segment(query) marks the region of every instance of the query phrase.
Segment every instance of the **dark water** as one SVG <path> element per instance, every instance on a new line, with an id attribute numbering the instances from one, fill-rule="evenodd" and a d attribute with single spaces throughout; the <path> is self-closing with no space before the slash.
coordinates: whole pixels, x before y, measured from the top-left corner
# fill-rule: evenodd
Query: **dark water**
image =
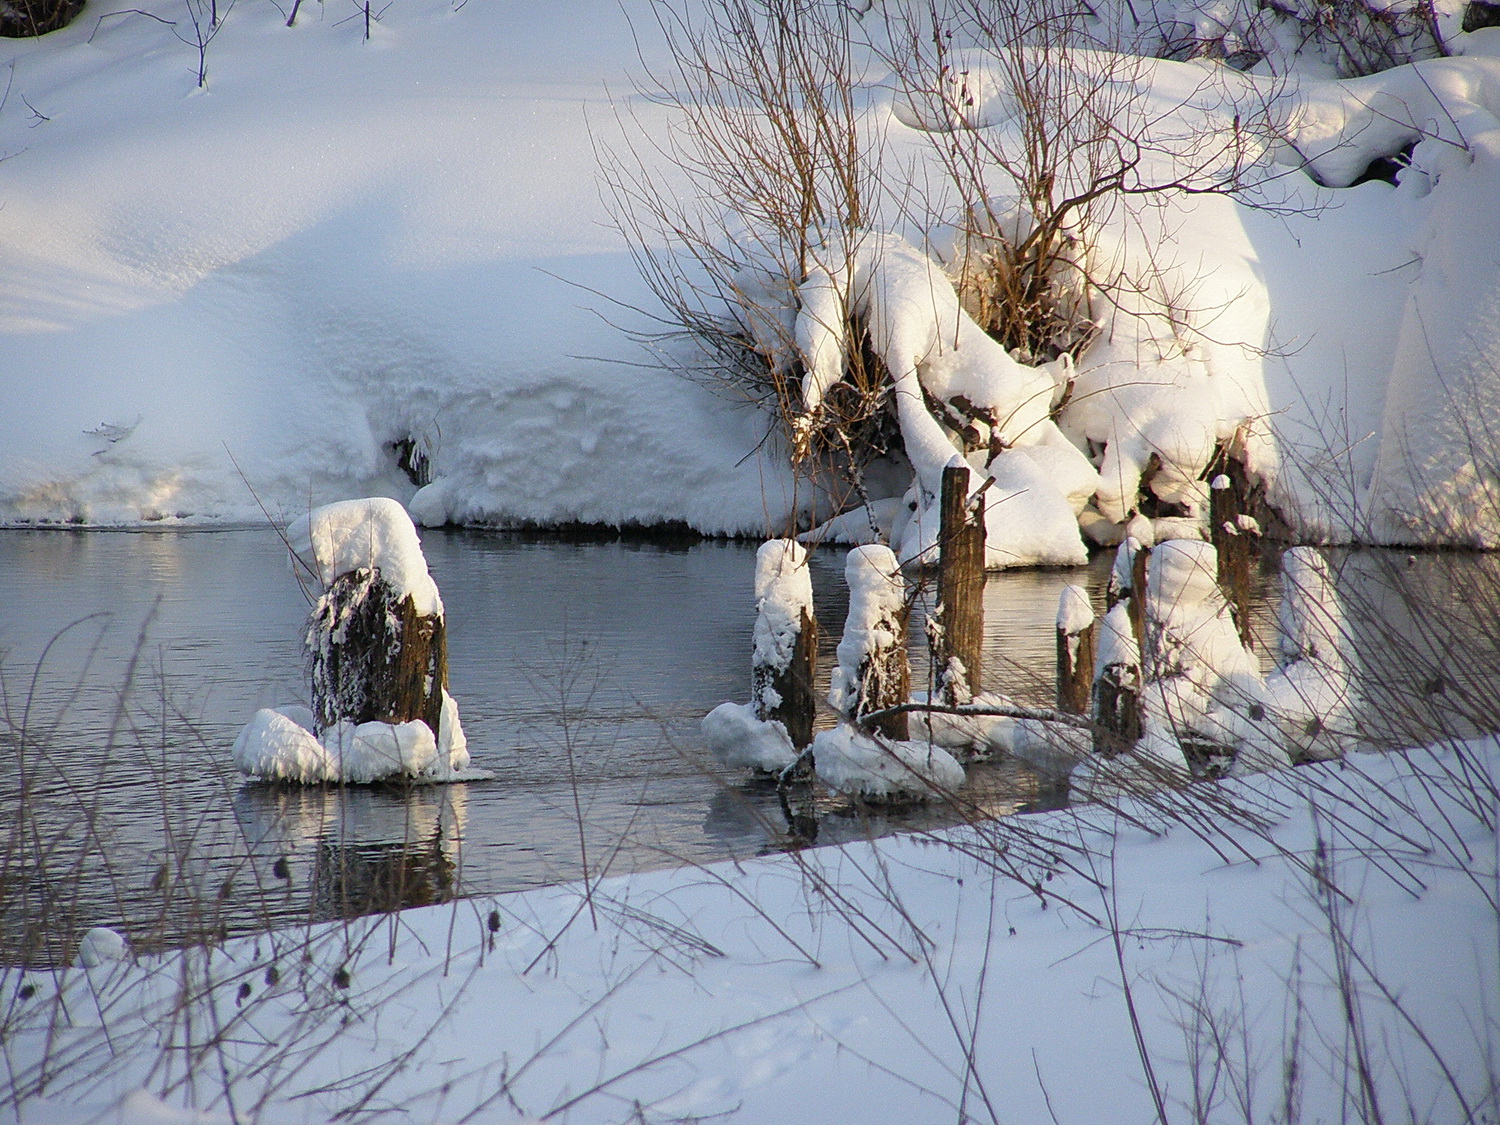
<path id="1" fill-rule="evenodd" d="M 451 680 L 476 764 L 497 774 L 493 782 L 427 788 L 300 788 L 244 783 L 228 755 L 240 726 L 261 706 L 307 701 L 306 671 L 300 643 L 307 607 L 274 532 L 0 532 L 0 706 L 0 810 L 7 814 L 0 860 L 0 955 L 38 961 L 66 959 L 78 934 L 94 924 L 118 926 L 145 948 L 451 898 L 672 864 L 708 862 L 788 847 L 788 825 L 774 789 L 717 772 L 706 759 L 697 722 L 715 704 L 747 698 L 755 545 L 719 542 L 589 541 L 507 533 L 425 532 L 423 545 L 447 606 Z M 1109 553 L 1086 569 L 996 574 L 986 588 L 986 685 L 1039 705 L 1051 703 L 1055 611 L 1063 585 L 1086 584 L 1101 607 Z M 996 815 L 1036 808 L 1060 797 L 1022 764 L 994 763 L 971 770 L 970 799 Z M 941 823 L 940 810 L 865 816 L 818 795 L 819 844 Z M 842 551 L 823 549 L 812 558 L 826 677 L 846 607 Z M 1267 639 L 1277 582 L 1268 574 L 1254 611 Z"/>

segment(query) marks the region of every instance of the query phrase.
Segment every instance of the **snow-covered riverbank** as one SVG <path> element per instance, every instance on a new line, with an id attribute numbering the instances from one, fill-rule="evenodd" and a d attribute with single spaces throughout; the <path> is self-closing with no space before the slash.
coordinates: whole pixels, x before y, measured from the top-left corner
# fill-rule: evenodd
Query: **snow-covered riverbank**
<path id="1" fill-rule="evenodd" d="M 707 533 L 784 534 L 793 513 L 814 514 L 810 488 L 796 487 L 767 417 L 655 366 L 623 330 L 659 330 L 655 305 L 599 197 L 597 145 L 615 143 L 622 110 L 649 136 L 666 128 L 673 111 L 637 96 L 631 82 L 663 56 L 646 12 L 604 1 L 559 7 L 400 0 L 365 33 L 336 3 L 304 5 L 291 29 L 274 3 L 240 0 L 205 51 L 206 88 L 177 6 L 96 0 L 73 26 L 35 41 L 5 40 L 0 162 L 0 360 L 8 406 L 0 417 L 0 522 L 100 523 L 261 521 L 262 505 L 288 519 L 326 501 L 382 492 L 409 502 L 418 488 L 396 464 L 420 453 L 434 482 L 413 509 L 424 521 L 683 523 Z M 1314 62 L 1275 88 L 1292 148 L 1271 157 L 1274 211 L 1222 198 L 1179 199 L 1120 244 L 1144 236 L 1166 283 L 1190 295 L 1198 343 L 1165 367 L 1143 328 L 1095 348 L 1064 430 L 1105 443 L 1099 510 L 1153 449 L 1188 475 L 1214 430 L 1269 413 L 1282 454 L 1259 454 L 1283 507 L 1316 534 L 1493 542 L 1494 502 L 1482 470 L 1495 434 L 1466 420 L 1485 417 L 1497 371 L 1495 154 L 1497 29 L 1460 34 L 1447 4 L 1441 13 L 1454 57 L 1339 84 L 1321 77 Z M 1217 129 L 1209 63 L 1151 61 L 1149 113 Z M 888 133 L 892 162 L 928 160 L 934 135 L 893 97 L 874 67 L 860 121 Z M 1375 156 L 1420 139 L 1399 188 L 1380 180 L 1345 188 Z M 1075 558 L 1081 549 L 1052 536 L 1021 551 L 1017 561 Z"/>
<path id="2" fill-rule="evenodd" d="M 320 1120 L 344 1108 L 412 1121 L 672 1121 L 729 1115 L 736 1122 L 1153 1121 L 1153 1082 L 1169 1121 L 1372 1119 L 1372 1098 L 1393 1119 L 1451 1121 L 1492 1111 L 1499 1060 L 1495 804 L 1500 747 L 1492 741 L 1401 756 L 1369 756 L 1192 790 L 1180 797 L 1016 818 L 945 832 L 552 888 L 232 943 L 207 958 L 194 952 L 57 973 L 5 973 L 7 1079 L 22 1092 L 50 1067 L 49 1097 L 22 1106 L 22 1122 Z M 200 1120 L 169 1108 L 187 1103 L 210 1112 Z"/>

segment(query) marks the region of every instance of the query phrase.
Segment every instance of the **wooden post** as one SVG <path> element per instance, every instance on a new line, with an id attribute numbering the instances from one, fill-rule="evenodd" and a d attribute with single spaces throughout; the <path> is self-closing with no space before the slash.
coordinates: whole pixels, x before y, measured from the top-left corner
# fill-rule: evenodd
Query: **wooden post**
<path id="1" fill-rule="evenodd" d="M 983 500 L 972 502 L 968 494 L 969 468 L 955 463 L 944 469 L 940 501 L 938 634 L 936 680 L 937 692 L 942 702 L 956 705 L 966 703 L 982 691 L 982 655 L 984 631 L 985 535 Z"/>
<path id="2" fill-rule="evenodd" d="M 848 615 L 838 651 L 839 662 L 829 698 L 846 718 L 854 720 L 907 703 L 911 692 L 907 640 L 910 606 L 900 563 L 889 547 L 871 545 L 852 548 L 847 558 L 845 572 L 850 594 Z M 892 740 L 906 740 L 909 735 L 909 719 L 905 711 L 882 718 L 872 728 Z"/>
<path id="3" fill-rule="evenodd" d="M 1242 642 L 1247 649 L 1253 648 L 1249 606 L 1261 552 L 1261 530 L 1256 514 L 1262 507 L 1260 486 L 1251 484 L 1243 459 L 1244 434 L 1241 429 L 1230 442 L 1220 444 L 1207 473 L 1210 483 L 1210 520 L 1211 540 L 1218 553 L 1217 580 L 1228 602 Z"/>
<path id="4" fill-rule="evenodd" d="M 814 689 L 818 633 L 806 549 L 792 539 L 774 539 L 764 542 L 757 553 L 755 584 L 757 616 L 751 674 L 751 702 L 757 719 L 781 722 L 797 751 L 812 743 L 816 703 Z"/>
<path id="5" fill-rule="evenodd" d="M 320 728 L 342 721 L 397 723 L 420 719 L 438 736 L 447 677 L 446 633 L 442 614 L 420 615 L 411 594 L 400 599 L 376 568 L 364 567 L 337 576 L 314 605 L 306 640 L 312 659 L 312 708 Z"/>
<path id="6" fill-rule="evenodd" d="M 1132 577 L 1130 594 L 1127 603 L 1129 618 L 1137 649 L 1144 659 L 1145 649 L 1145 624 L 1148 564 L 1152 548 L 1144 546 L 1137 548 L 1132 560 L 1131 572 Z"/>
<path id="7" fill-rule="evenodd" d="M 818 629 L 816 618 L 807 608 L 802 608 L 797 635 L 790 660 L 784 668 L 752 661 L 752 697 L 757 719 L 782 722 L 796 750 L 801 750 L 811 743 L 816 709 L 814 682 L 816 667 Z"/>
<path id="8" fill-rule="evenodd" d="M 1061 594 L 1057 619 L 1056 640 L 1057 674 L 1056 702 L 1059 710 L 1075 714 L 1088 714 L 1091 708 L 1096 648 L 1096 628 L 1094 616 L 1086 593 L 1081 587 L 1069 585 Z"/>
<path id="9" fill-rule="evenodd" d="M 1139 696 L 1140 682 L 1140 666 L 1125 664 L 1111 664 L 1102 670 L 1094 686 L 1095 733 L 1094 738 L 1094 751 L 1106 758 L 1113 758 L 1134 745 L 1142 734 Z"/>

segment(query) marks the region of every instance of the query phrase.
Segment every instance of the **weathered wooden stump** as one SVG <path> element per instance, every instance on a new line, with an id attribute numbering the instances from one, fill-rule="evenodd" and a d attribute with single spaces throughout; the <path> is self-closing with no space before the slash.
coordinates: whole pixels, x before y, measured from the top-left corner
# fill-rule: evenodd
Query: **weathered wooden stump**
<path id="1" fill-rule="evenodd" d="M 849 551 L 845 571 L 850 597 L 844 632 L 837 650 L 839 662 L 830 691 L 830 703 L 847 719 L 854 720 L 907 703 L 911 689 L 907 641 L 910 605 L 900 564 L 894 553 L 884 546 L 861 546 Z M 905 740 L 909 734 L 908 715 L 904 712 L 880 719 L 871 728 L 892 740 Z"/>
<path id="2" fill-rule="evenodd" d="M 811 586 L 805 549 L 793 540 L 777 539 L 764 543 L 758 552 L 756 578 L 757 619 L 752 664 L 751 702 L 757 719 L 782 723 L 794 747 L 800 751 L 812 742 L 816 709 L 815 684 L 818 626 L 813 612 Z"/>
<path id="3" fill-rule="evenodd" d="M 305 640 L 311 656 L 312 710 L 321 729 L 345 720 L 352 723 L 424 721 L 438 737 L 447 680 L 446 632 L 442 612 L 420 615 L 413 595 L 400 596 L 377 568 L 363 567 L 337 576 L 315 603 Z"/>
<path id="4" fill-rule="evenodd" d="M 940 501 L 939 563 L 936 643 L 934 655 L 936 668 L 935 684 L 939 701 L 951 705 L 965 704 L 982 691 L 982 657 L 984 630 L 985 540 L 983 497 L 971 499 L 968 493 L 969 471 L 965 465 L 953 464 L 944 469 Z"/>
<path id="5" fill-rule="evenodd" d="M 1142 715 L 1140 703 L 1142 680 L 1140 647 L 1134 632 L 1135 618 L 1128 603 L 1118 603 L 1106 616 L 1098 628 L 1094 681 L 1092 687 L 1092 707 L 1094 722 L 1094 752 L 1105 758 L 1113 758 L 1135 745 L 1142 733 Z"/>
<path id="6" fill-rule="evenodd" d="M 1094 614 L 1087 594 L 1081 586 L 1069 585 L 1063 590 L 1059 600 L 1056 635 L 1057 677 L 1056 701 L 1059 710 L 1075 714 L 1089 714 L 1091 706 L 1095 665 L 1096 631 Z"/>
<path id="7" fill-rule="evenodd" d="M 1220 444 L 1206 474 L 1210 482 L 1210 523 L 1211 541 L 1218 554 L 1217 580 L 1228 602 L 1242 643 L 1248 648 L 1253 648 L 1249 606 L 1261 554 L 1261 527 L 1257 515 L 1264 510 L 1263 487 L 1250 481 L 1244 462 L 1244 436 L 1241 430 L 1228 442 Z"/>
<path id="8" fill-rule="evenodd" d="M 1126 604 L 1133 635 L 1138 653 L 1145 654 L 1146 627 L 1145 618 L 1148 592 L 1147 586 L 1148 565 L 1152 548 L 1138 545 L 1131 560 L 1131 588 Z"/>

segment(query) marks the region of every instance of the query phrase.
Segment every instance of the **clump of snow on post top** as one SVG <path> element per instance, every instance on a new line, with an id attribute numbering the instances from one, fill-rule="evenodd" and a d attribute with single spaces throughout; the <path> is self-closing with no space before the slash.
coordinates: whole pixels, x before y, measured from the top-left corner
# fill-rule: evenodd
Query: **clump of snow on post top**
<path id="1" fill-rule="evenodd" d="M 762 544 L 757 553 L 755 584 L 757 616 L 753 637 L 753 664 L 780 672 L 789 667 L 800 631 L 803 612 L 811 616 L 813 605 L 812 585 L 805 547 L 790 539 L 772 539 Z M 765 700 L 766 707 L 775 707 L 781 700 Z"/>
<path id="2" fill-rule="evenodd" d="M 297 560 L 325 589 L 343 574 L 363 568 L 375 568 L 399 599 L 411 595 L 418 613 L 423 616 L 442 615 L 443 608 L 437 587 L 429 573 L 414 524 L 404 508 L 397 501 L 380 497 L 344 501 L 320 507 L 286 527 L 287 540 Z"/>

